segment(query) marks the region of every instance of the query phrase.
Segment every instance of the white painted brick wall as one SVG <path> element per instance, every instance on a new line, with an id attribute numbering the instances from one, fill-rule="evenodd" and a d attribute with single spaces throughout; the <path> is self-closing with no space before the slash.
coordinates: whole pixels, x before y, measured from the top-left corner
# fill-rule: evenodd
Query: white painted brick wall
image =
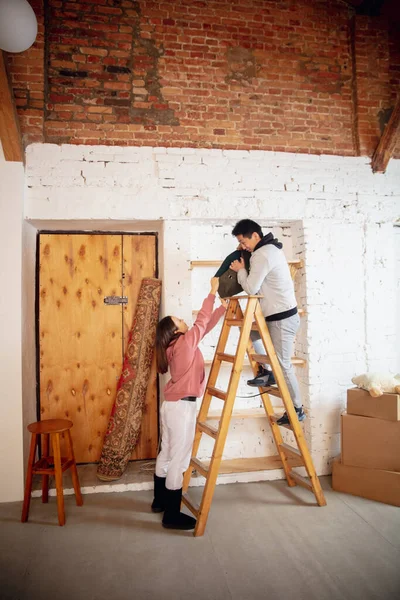
<path id="1" fill-rule="evenodd" d="M 396 302 L 396 315 L 397 319 L 396 334 L 397 360 L 396 371 L 400 374 L 400 222 L 394 229 L 395 237 L 395 253 L 396 269 L 395 276 L 397 293 L 396 294 L 397 299 Z"/>
<path id="2" fill-rule="evenodd" d="M 303 258 L 306 266 L 297 276 L 296 293 L 299 305 L 307 309 L 296 343 L 296 353 L 307 359 L 307 368 L 298 370 L 303 400 L 309 414 L 305 430 L 319 474 L 329 472 L 331 458 L 339 452 L 339 417 L 352 376 L 367 369 L 391 369 L 399 372 L 399 272 L 396 268 L 395 249 L 400 236 L 392 224 L 400 214 L 400 161 L 391 161 L 386 175 L 373 175 L 367 158 L 302 155 L 256 151 L 244 151 L 56 145 L 31 145 L 27 148 L 25 217 L 38 223 L 65 220 L 96 220 L 96 228 L 118 220 L 134 224 L 136 230 L 140 221 L 162 221 L 164 225 L 160 243 L 160 275 L 163 280 L 163 313 L 179 315 L 189 321 L 193 310 L 199 307 L 214 269 L 190 270 L 190 260 L 223 258 L 236 246 L 229 232 L 239 218 L 252 218 L 269 227 L 284 243 L 284 250 L 288 258 Z M 261 456 L 272 452 L 271 437 L 264 419 L 248 419 L 233 423 L 225 451 L 225 457 Z M 206 358 L 211 358 L 217 339 L 215 331 L 202 346 Z M 259 399 L 238 399 L 237 407 L 258 407 Z M 249 395 L 244 376 L 237 395 Z M 203 457 L 210 453 L 206 442 L 201 448 Z M 226 382 L 227 374 L 222 372 L 220 386 Z"/>

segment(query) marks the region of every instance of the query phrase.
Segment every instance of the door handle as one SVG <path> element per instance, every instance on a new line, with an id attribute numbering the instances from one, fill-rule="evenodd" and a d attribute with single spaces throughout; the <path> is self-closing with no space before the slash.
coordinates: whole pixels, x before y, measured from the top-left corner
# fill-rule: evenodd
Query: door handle
<path id="1" fill-rule="evenodd" d="M 128 302 L 128 297 L 124 296 L 107 296 L 105 297 L 104 298 L 104 303 L 107 305 L 114 305 L 127 304 Z"/>

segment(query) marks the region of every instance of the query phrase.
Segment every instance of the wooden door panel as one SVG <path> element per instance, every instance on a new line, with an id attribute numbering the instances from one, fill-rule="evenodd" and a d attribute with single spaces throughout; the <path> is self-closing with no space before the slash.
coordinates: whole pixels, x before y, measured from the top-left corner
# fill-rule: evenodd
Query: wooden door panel
<path id="1" fill-rule="evenodd" d="M 113 235 L 59 234 L 42 235 L 40 237 L 40 294 L 39 309 L 40 363 L 40 404 L 41 418 L 70 418 L 74 424 L 72 431 L 75 455 L 78 462 L 96 462 L 100 456 L 102 443 L 122 364 L 122 305 L 110 306 L 104 305 L 104 296 L 121 295 L 121 277 L 122 237 Z"/>
<path id="2" fill-rule="evenodd" d="M 40 395 L 41 418 L 70 418 L 74 424 L 72 431 L 77 462 L 97 462 L 100 457 L 104 435 L 115 398 L 116 388 L 121 371 L 125 349 L 135 310 L 142 277 L 156 276 L 156 239 L 155 235 L 115 234 L 104 235 L 76 234 L 40 234 L 39 295 Z M 154 458 L 157 454 L 158 436 L 158 400 L 156 371 L 154 359 L 150 377 L 141 434 L 132 459 Z M 128 296 L 128 305 L 104 305 L 104 296 Z"/>
<path id="3" fill-rule="evenodd" d="M 147 277 L 156 277 L 156 237 L 152 235 L 123 235 L 123 270 L 124 274 L 123 283 L 124 295 L 128 297 L 128 304 L 123 307 L 123 327 L 124 349 L 126 349 L 129 333 L 131 328 L 142 278 Z M 154 355 L 145 404 L 140 437 L 131 458 L 135 459 L 144 458 L 153 458 L 157 455 L 158 439 L 158 401 L 156 363 Z"/>

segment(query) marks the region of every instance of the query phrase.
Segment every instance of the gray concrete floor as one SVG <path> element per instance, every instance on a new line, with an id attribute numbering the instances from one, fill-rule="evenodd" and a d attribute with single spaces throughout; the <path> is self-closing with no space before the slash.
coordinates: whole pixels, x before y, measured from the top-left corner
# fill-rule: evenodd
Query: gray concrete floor
<path id="1" fill-rule="evenodd" d="M 55 497 L 46 506 L 37 498 L 32 499 L 29 523 L 20 524 L 21 503 L 0 504 L 0 596 L 2 600 L 48 600 L 145 600 L 344 600 L 395 600 L 400 598 L 400 509 L 332 491 L 329 478 L 321 478 L 329 505 L 323 509 L 316 506 L 310 493 L 301 488 L 288 488 L 285 481 L 222 485 L 217 486 L 205 535 L 195 539 L 190 532 L 174 532 L 161 528 L 161 516 L 150 513 L 152 491 L 84 495 L 84 507 L 76 507 L 73 496 L 65 497 L 67 522 L 65 528 L 57 525 Z M 202 490 L 194 487 L 190 492 L 198 501 Z"/>

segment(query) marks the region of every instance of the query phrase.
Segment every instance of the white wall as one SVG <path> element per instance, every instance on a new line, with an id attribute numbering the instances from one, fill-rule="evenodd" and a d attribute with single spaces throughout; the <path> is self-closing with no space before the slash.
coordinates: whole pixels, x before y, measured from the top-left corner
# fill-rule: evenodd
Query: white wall
<path id="1" fill-rule="evenodd" d="M 160 275 L 163 279 L 163 311 L 190 319 L 192 310 L 199 307 L 206 273 L 196 274 L 190 270 L 190 260 L 202 258 L 223 258 L 235 245 L 229 234 L 232 223 L 247 216 L 273 228 L 284 240 L 287 253 L 305 258 L 305 266 L 297 280 L 298 301 L 307 310 L 297 342 L 297 352 L 308 360 L 306 369 L 298 370 L 304 402 L 309 414 L 305 429 L 319 474 L 329 472 L 331 458 L 339 452 L 339 417 L 352 376 L 371 368 L 399 371 L 396 337 L 396 289 L 393 223 L 400 213 L 400 161 L 391 161 L 385 175 L 373 174 L 368 159 L 282 153 L 184 149 L 33 145 L 27 148 L 27 195 L 24 218 L 35 220 L 36 226 L 54 221 L 61 229 L 74 219 L 108 226 L 118 220 L 140 227 L 140 220 L 163 222 L 163 261 Z M 265 422 L 250 420 L 237 425 L 233 437 L 226 450 L 229 456 L 253 456 L 264 453 L 270 443 Z"/>
<path id="2" fill-rule="evenodd" d="M 395 237 L 395 250 L 396 272 L 397 291 L 396 312 L 397 320 L 396 335 L 397 357 L 397 372 L 400 373 L 400 221 L 394 229 Z"/>
<path id="3" fill-rule="evenodd" d="M 0 145 L 0 209 L 2 217 L 2 232 L 0 238 L 0 265 L 1 283 L 0 306 L 1 329 L 0 344 L 0 457 L 0 502 L 20 500 L 23 496 L 23 456 L 22 433 L 22 396 L 21 351 L 21 266 L 22 240 L 22 217 L 24 178 L 24 172 L 22 163 L 6 162 Z"/>

